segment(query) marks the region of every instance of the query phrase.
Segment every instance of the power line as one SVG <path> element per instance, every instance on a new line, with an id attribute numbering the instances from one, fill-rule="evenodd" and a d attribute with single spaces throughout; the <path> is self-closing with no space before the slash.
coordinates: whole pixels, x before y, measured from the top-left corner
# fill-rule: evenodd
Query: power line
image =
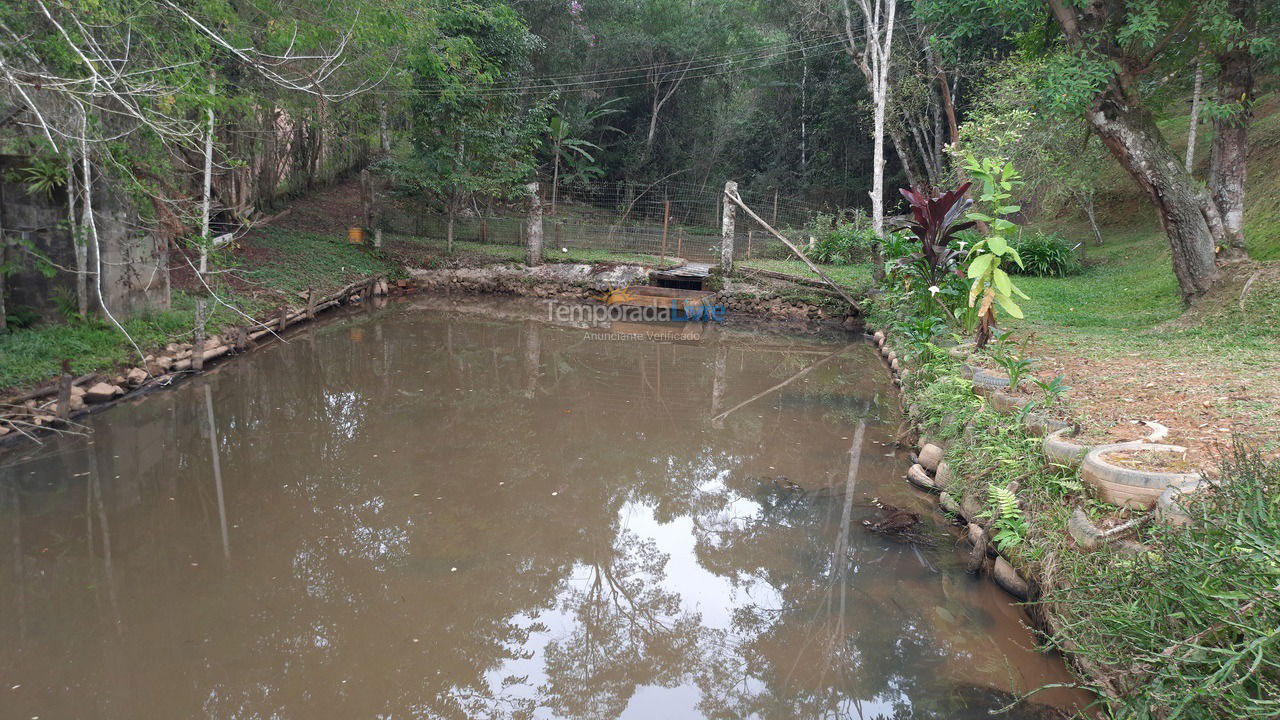
<path id="1" fill-rule="evenodd" d="M 580 81 L 563 83 L 544 83 L 542 78 L 532 78 L 524 85 L 496 86 L 486 86 L 473 91 L 470 96 L 484 98 L 526 93 L 539 90 L 573 92 L 631 87 L 651 84 L 646 74 L 637 74 L 629 76 L 600 79 L 585 79 Z M 734 73 L 738 71 L 758 69 L 791 59 L 788 55 L 794 54 L 796 49 L 779 53 L 768 53 L 740 60 L 743 65 L 722 62 L 693 66 L 681 71 L 684 79 L 699 79 Z M 441 89 L 414 89 L 398 90 L 384 89 L 369 91 L 386 95 L 438 95 L 448 91 Z M 843 47 L 831 47 L 844 44 L 843 40 L 805 46 L 803 50 L 821 49 L 812 55 L 819 57 L 841 51 Z"/>
<path id="2" fill-rule="evenodd" d="M 760 54 L 763 50 L 766 54 L 791 47 L 802 46 L 812 42 L 817 42 L 843 37 L 839 32 L 825 35 L 791 40 L 786 42 L 763 45 L 722 54 L 704 56 L 696 59 L 700 61 L 722 60 L 729 61 L 739 56 L 750 56 Z M 674 60 L 655 63 L 645 63 L 637 65 L 600 71 L 596 71 L 596 75 L 606 75 L 626 74 L 660 68 L 667 66 L 678 68 L 688 60 Z M 584 74 L 580 72 L 541 76 L 535 80 L 551 82 L 563 79 L 580 78 Z"/>
<path id="3" fill-rule="evenodd" d="M 510 83 L 499 83 L 474 89 L 469 95 L 483 99 L 540 91 L 576 92 L 609 90 L 649 85 L 652 73 L 667 75 L 681 73 L 684 79 L 703 79 L 732 73 L 742 70 L 754 70 L 791 59 L 797 52 L 809 57 L 810 51 L 818 50 L 813 56 L 821 57 L 844 48 L 847 39 L 841 32 L 717 55 L 697 56 L 688 60 L 663 62 L 596 72 L 589 78 L 582 74 L 570 74 L 543 76 Z M 449 89 L 436 87 L 411 89 L 376 89 L 368 92 L 385 95 L 442 95 Z M 921 25 L 913 20 L 898 25 L 904 31 Z"/>

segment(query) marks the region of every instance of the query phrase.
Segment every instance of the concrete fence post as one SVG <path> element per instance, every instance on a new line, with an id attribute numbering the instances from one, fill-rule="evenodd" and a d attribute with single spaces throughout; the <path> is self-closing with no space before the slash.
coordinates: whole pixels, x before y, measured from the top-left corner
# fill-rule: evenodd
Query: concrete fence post
<path id="1" fill-rule="evenodd" d="M 727 181 L 724 189 L 722 221 L 721 268 L 725 274 L 733 272 L 733 253 L 734 245 L 736 204 L 728 198 L 737 194 L 737 183 L 733 181 Z"/>
<path id="2" fill-rule="evenodd" d="M 541 265 L 543 261 L 543 242 L 542 207 L 538 192 L 540 187 L 536 181 L 526 185 L 529 206 L 528 221 L 526 232 L 527 251 L 525 264 L 530 267 Z"/>

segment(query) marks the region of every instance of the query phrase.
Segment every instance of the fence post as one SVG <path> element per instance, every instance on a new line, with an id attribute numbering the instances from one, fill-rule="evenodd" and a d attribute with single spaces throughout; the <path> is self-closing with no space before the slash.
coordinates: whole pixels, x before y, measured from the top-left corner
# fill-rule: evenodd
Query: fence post
<path id="1" fill-rule="evenodd" d="M 528 221 L 526 236 L 527 247 L 526 266 L 536 266 L 542 264 L 543 254 L 542 206 L 538 194 L 539 185 L 536 181 L 526 185 L 529 206 Z"/>
<path id="2" fill-rule="evenodd" d="M 753 239 L 753 230 L 748 230 L 747 237 L 748 241 L 746 251 L 746 260 L 751 260 L 752 249 Z"/>
<path id="3" fill-rule="evenodd" d="M 737 183 L 733 181 L 726 181 L 722 203 L 722 226 L 721 267 L 725 275 L 733 272 L 733 251 L 735 228 L 735 217 L 736 205 L 726 199 L 730 196 L 737 193 Z"/>
<path id="4" fill-rule="evenodd" d="M 663 225 L 661 241 L 660 263 L 665 263 L 665 258 L 667 247 L 667 241 L 670 216 L 670 199 L 664 201 L 664 208 Z"/>

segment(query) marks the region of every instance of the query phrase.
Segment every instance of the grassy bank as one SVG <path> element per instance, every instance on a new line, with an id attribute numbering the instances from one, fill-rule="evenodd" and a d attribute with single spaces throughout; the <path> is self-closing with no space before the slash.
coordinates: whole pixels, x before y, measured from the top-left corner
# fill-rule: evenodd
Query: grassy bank
<path id="1" fill-rule="evenodd" d="M 208 333 L 247 323 L 245 317 L 226 306 L 231 305 L 247 315 L 259 317 L 282 304 L 301 305 L 300 293 L 311 287 L 321 294 L 336 290 L 360 278 L 382 273 L 394 278 L 401 269 L 387 259 L 323 235 L 291 230 L 266 229 L 239 243 L 239 247 L 216 258 L 216 271 L 210 281 L 225 304 L 209 301 Z M 0 389 L 36 384 L 60 373 L 62 359 L 70 359 L 73 373 L 108 372 L 127 364 L 138 364 L 140 359 L 129 338 L 107 320 L 95 318 L 84 320 L 47 321 L 0 335 Z M 128 334 L 145 354 L 173 342 L 191 342 L 194 323 L 197 283 L 189 272 L 174 272 L 171 305 L 168 309 L 137 314 L 123 323 Z"/>
<path id="2" fill-rule="evenodd" d="M 798 260 L 753 259 L 739 262 L 738 266 L 745 276 L 750 277 L 752 270 L 763 270 L 792 276 L 806 280 L 821 280 L 807 265 Z M 833 281 L 853 291 L 860 293 L 870 286 L 872 281 L 872 266 L 866 263 L 849 265 L 824 265 L 820 266 L 825 274 Z"/>
<path id="3" fill-rule="evenodd" d="M 1221 459 L 1215 476 L 1221 486 L 1198 493 L 1185 528 L 1151 521 L 1148 512 L 1123 509 L 1099 500 L 1073 469 L 1048 463 L 1040 450 L 1040 438 L 1029 432 L 1018 417 L 999 414 L 976 394 L 955 360 L 932 343 L 913 341 L 891 331 L 890 342 L 908 369 L 902 388 L 911 419 L 931 442 L 945 446 L 949 475 L 944 488 L 994 540 L 1000 552 L 1037 588 L 1031 610 L 1047 624 L 1047 645 L 1069 652 L 1082 672 L 1081 681 L 1109 700 L 1106 716 L 1139 719 L 1275 717 L 1280 689 L 1280 528 L 1280 461 L 1268 461 L 1242 443 Z M 1097 527 L 1112 528 L 1137 520 L 1134 531 L 1122 537 L 1128 546 L 1080 547 L 1069 532 L 1068 521 L 1078 508 Z M 892 323 L 896 313 L 873 309 L 873 324 Z"/>

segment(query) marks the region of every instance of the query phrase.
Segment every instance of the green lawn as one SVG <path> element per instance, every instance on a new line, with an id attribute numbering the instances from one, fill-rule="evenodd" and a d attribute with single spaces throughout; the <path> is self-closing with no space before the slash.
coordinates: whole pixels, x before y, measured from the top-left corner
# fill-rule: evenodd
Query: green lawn
<path id="1" fill-rule="evenodd" d="M 871 264 L 865 263 L 852 265 L 819 265 L 824 273 L 833 281 L 852 290 L 863 290 L 872 283 Z M 821 280 L 807 265 L 800 260 L 753 259 L 739 262 L 738 266 L 748 275 L 751 268 L 791 275 L 808 280 Z"/>
<path id="2" fill-rule="evenodd" d="M 1168 357 L 1183 354 L 1215 354 L 1230 349 L 1242 363 L 1280 357 L 1280 287 L 1264 267 L 1259 280 L 1252 283 L 1241 310 L 1239 298 L 1245 279 L 1240 271 L 1230 271 L 1220 290 L 1185 312 L 1172 269 L 1166 237 L 1158 228 L 1110 228 L 1104 234 L 1104 246 L 1089 246 L 1090 266 L 1081 274 L 1064 278 L 1019 277 L 1015 281 L 1031 298 L 1022 302 L 1026 321 L 1008 321 L 1008 325 L 1063 339 L 1070 335 L 1075 342 L 1085 341 L 1100 348 Z M 1064 224 L 1055 227 L 1042 225 L 1042 229 L 1053 229 L 1076 241 L 1085 239 L 1085 228 Z M 1243 271 L 1243 275 L 1252 275 L 1253 268 Z"/>
<path id="3" fill-rule="evenodd" d="M 561 252 L 560 248 L 545 247 L 544 252 L 544 260 L 550 262 L 595 263 L 607 262 L 637 264 L 652 266 L 675 266 L 675 261 L 669 258 L 662 262 L 658 256 L 645 254 L 586 248 L 566 248 L 568 252 Z M 525 257 L 525 247 L 520 245 L 498 244 L 488 244 L 471 241 L 454 241 L 453 246 L 454 253 L 473 253 L 489 256 L 500 261 L 523 262 Z M 388 237 L 388 239 L 403 241 L 440 254 L 447 253 L 447 243 L 443 239 L 397 235 Z"/>
<path id="4" fill-rule="evenodd" d="M 275 228 L 265 228 L 256 232 L 245 244 L 269 254 L 241 267 L 236 271 L 237 275 L 265 289 L 291 295 L 310 289 L 323 293 L 337 290 L 358 279 L 377 274 L 398 275 L 402 271 L 397 265 L 360 246 L 327 236 L 308 232 Z"/>
<path id="5" fill-rule="evenodd" d="M 318 234 L 266 227 L 244 242 L 245 250 L 226 264 L 234 268 L 234 274 L 252 287 L 252 293 L 239 281 L 240 294 L 221 288 L 218 295 L 250 316 L 259 316 L 278 304 L 281 296 L 296 305 L 301 302 L 296 294 L 310 288 L 322 293 L 334 291 L 357 279 L 380 273 L 395 276 L 401 268 L 361 248 Z M 0 335 L 0 388 L 37 383 L 59 374 L 62 358 L 70 358 L 75 374 L 109 370 L 124 364 L 141 361 L 128 339 L 110 322 L 96 319 L 88 322 L 46 323 Z M 138 315 L 125 322 L 125 329 L 144 352 L 150 352 L 170 342 L 189 342 L 193 336 L 195 297 L 175 290 L 171 309 Z M 210 302 L 209 333 L 245 322 L 244 318 L 223 305 Z"/>

